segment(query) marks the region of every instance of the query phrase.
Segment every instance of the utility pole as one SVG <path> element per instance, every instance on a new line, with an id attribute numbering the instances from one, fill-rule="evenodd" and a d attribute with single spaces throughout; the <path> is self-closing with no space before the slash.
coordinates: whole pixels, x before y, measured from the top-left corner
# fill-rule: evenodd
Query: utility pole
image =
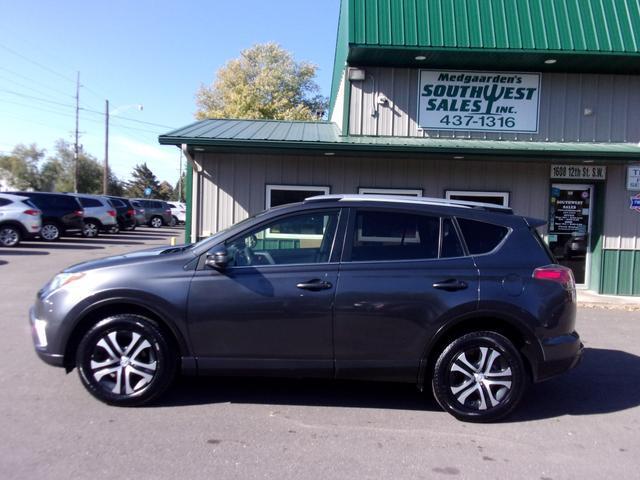
<path id="1" fill-rule="evenodd" d="M 80 78 L 80 74 L 78 70 L 77 74 L 76 91 L 76 102 L 75 125 L 75 133 L 74 156 L 74 192 L 78 194 L 78 167 L 79 147 L 78 143 L 79 139 L 79 100 Z"/>
<path id="2" fill-rule="evenodd" d="M 104 159 L 103 180 L 103 194 L 108 196 L 108 164 L 109 142 L 109 100 L 105 100 L 105 155 Z"/>

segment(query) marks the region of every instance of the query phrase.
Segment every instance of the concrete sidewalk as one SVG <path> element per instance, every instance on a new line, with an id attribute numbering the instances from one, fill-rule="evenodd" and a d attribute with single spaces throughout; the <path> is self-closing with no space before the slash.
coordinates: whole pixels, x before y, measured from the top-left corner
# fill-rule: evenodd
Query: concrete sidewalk
<path id="1" fill-rule="evenodd" d="M 640 297 L 634 296 L 621 296 L 601 295 L 589 290 L 583 290 L 577 289 L 577 299 L 579 307 L 592 308 L 621 309 L 631 311 L 640 311 Z"/>

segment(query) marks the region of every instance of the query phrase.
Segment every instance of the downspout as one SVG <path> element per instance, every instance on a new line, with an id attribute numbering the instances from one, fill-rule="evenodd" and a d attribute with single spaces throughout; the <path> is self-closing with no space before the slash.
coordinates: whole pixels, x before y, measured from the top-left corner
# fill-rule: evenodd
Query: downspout
<path id="1" fill-rule="evenodd" d="M 197 163 L 189 151 L 187 144 L 182 144 L 181 149 L 183 154 L 187 160 L 186 185 L 186 202 L 187 206 L 186 211 L 185 234 L 185 242 L 190 243 L 198 240 L 198 227 L 200 223 L 199 218 L 201 214 L 198 201 L 199 195 L 198 187 L 199 183 L 199 175 L 202 171 L 202 165 Z M 196 176 L 196 182 L 193 181 L 194 171 Z"/>

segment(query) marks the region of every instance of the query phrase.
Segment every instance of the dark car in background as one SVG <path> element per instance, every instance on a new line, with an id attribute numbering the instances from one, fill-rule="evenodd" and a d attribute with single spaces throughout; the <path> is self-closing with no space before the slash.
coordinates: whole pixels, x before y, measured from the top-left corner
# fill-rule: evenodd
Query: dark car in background
<path id="1" fill-rule="evenodd" d="M 137 224 L 135 214 L 135 210 L 133 206 L 127 198 L 114 196 L 106 196 L 109 200 L 111 204 L 116 210 L 116 219 L 120 230 L 135 230 Z"/>
<path id="2" fill-rule="evenodd" d="M 64 236 L 77 233 L 82 233 L 84 226 L 83 218 L 84 216 L 84 211 L 78 199 L 73 196 L 61 193 L 35 192 L 22 192 L 14 191 L 9 193 L 22 196 L 28 198 L 42 213 L 42 227 L 40 231 L 40 238 L 46 241 L 55 241 Z"/>
<path id="3" fill-rule="evenodd" d="M 431 389 L 441 408 L 464 421 L 495 421 L 513 412 L 529 383 L 547 379 L 574 367 L 582 355 L 582 344 L 575 330 L 576 294 L 572 271 L 556 263 L 535 229 L 547 223 L 512 214 L 509 208 L 436 199 L 351 195 L 326 195 L 268 210 L 197 243 L 179 247 L 163 247 L 82 263 L 62 271 L 40 290 L 29 316 L 37 354 L 47 363 L 71 369 L 77 367 L 82 383 L 91 394 L 106 403 L 123 406 L 139 405 L 156 399 L 171 383 L 178 369 L 190 374 L 271 375 L 408 382 Z"/>
<path id="4" fill-rule="evenodd" d="M 159 228 L 162 226 L 168 226 L 172 225 L 172 216 L 171 209 L 166 201 L 146 199 L 134 198 L 135 201 L 140 204 L 144 211 L 145 218 L 148 225 L 155 228 Z"/>
<path id="5" fill-rule="evenodd" d="M 138 201 L 134 200 L 130 200 L 130 202 L 134 208 L 135 212 L 135 214 L 136 224 L 140 226 L 142 225 L 146 225 L 147 221 L 145 215 L 145 210 L 144 208 Z"/>

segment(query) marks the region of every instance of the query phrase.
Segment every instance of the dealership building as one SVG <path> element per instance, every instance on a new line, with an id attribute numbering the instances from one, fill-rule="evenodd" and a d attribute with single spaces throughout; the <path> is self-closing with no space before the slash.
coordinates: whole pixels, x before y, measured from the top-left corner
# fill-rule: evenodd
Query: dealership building
<path id="1" fill-rule="evenodd" d="M 188 198 L 187 239 L 197 241 L 267 208 L 318 194 L 356 193 L 410 195 L 481 201 L 511 207 L 515 213 L 547 220 L 544 237 L 560 262 L 572 268 L 578 284 L 597 293 L 640 296 L 640 8 L 637 0 L 609 0 L 523 1 L 343 0 L 341 6 L 328 122 L 308 122 L 220 119 L 203 120 L 159 137 L 162 144 L 179 146 L 188 158 L 187 193 Z"/>

